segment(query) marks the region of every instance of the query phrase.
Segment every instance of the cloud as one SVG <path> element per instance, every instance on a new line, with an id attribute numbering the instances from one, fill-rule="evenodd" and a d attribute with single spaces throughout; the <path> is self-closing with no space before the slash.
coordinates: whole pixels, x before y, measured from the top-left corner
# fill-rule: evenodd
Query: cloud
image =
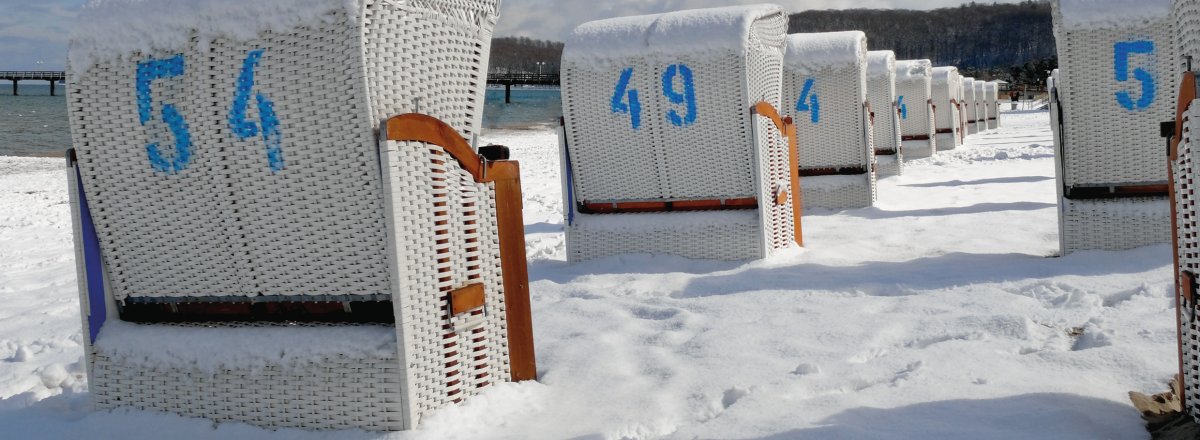
<path id="1" fill-rule="evenodd" d="M 4 11 L 0 18 L 0 70 L 62 70 L 65 65 L 68 38 L 77 13 L 86 0 L 0 0 L 0 10 Z"/>
<path id="2" fill-rule="evenodd" d="M 496 30 L 496 36 L 522 36 L 563 41 L 577 25 L 588 21 L 606 18 L 666 12 L 676 10 L 748 4 L 765 3 L 760 0 L 503 0 L 501 6 L 501 17 Z M 781 0 L 775 2 L 791 13 L 807 10 L 863 8 L 933 9 L 943 7 L 955 7 L 967 2 L 962 0 Z"/>

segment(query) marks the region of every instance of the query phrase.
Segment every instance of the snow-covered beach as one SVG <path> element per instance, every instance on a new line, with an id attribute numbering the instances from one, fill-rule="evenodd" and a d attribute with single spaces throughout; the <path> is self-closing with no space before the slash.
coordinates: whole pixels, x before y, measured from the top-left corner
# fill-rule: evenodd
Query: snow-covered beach
<path id="1" fill-rule="evenodd" d="M 1169 245 L 1120 252 L 1081 252 L 1057 258 L 1054 165 L 1047 112 L 1004 113 L 1001 129 L 971 137 L 963 147 L 906 164 L 905 175 L 880 180 L 878 207 L 843 211 L 810 211 L 804 216 L 805 248 L 769 260 L 737 263 L 690 260 L 666 256 L 630 255 L 574 264 L 565 263 L 556 133 L 549 131 L 499 131 L 486 134 L 483 141 L 508 145 L 521 163 L 534 324 L 540 375 L 538 383 L 501 383 L 463 405 L 438 411 L 414 431 L 393 433 L 276 431 L 137 410 L 91 411 L 88 406 L 64 161 L 59 159 L 0 157 L 0 334 L 0 438 L 387 438 L 410 439 L 473 438 L 624 438 L 1131 439 L 1148 437 L 1125 392 L 1161 390 L 1177 369 Z"/>

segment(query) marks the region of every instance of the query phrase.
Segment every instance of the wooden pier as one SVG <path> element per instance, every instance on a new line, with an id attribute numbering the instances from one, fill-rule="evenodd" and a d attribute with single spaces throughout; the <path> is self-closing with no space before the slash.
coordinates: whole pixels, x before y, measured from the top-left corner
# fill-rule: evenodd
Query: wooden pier
<path id="1" fill-rule="evenodd" d="M 50 82 L 50 91 L 51 96 L 55 96 L 57 83 L 66 79 L 65 72 L 61 71 L 0 71 L 0 80 L 7 80 L 12 81 L 12 94 L 15 96 L 19 95 L 18 85 L 19 81 L 26 80 L 44 80 Z"/>
<path id="2" fill-rule="evenodd" d="M 558 73 L 550 74 L 524 73 L 489 73 L 487 79 L 487 84 L 498 85 L 505 85 L 505 103 L 511 103 L 511 87 L 514 85 L 527 85 L 560 86 L 560 77 Z"/>

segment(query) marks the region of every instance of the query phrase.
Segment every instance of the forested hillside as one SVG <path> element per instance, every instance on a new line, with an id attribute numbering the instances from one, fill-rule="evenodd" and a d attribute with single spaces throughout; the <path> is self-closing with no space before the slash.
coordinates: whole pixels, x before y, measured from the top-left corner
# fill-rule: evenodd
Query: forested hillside
<path id="1" fill-rule="evenodd" d="M 888 49 L 896 52 L 898 59 L 929 58 L 937 65 L 954 65 L 972 74 L 1005 78 L 1014 74 L 1013 67 L 1020 67 L 1027 71 L 1054 66 L 1056 57 L 1049 2 L 1026 1 L 1014 4 L 969 4 L 954 8 L 946 8 L 927 11 L 870 9 L 806 11 L 791 15 L 789 22 L 789 33 L 861 30 L 866 32 L 870 49 Z M 1046 72 L 1037 72 L 1038 78 Z"/>
<path id="2" fill-rule="evenodd" d="M 860 30 L 866 32 L 870 49 L 889 49 L 895 51 L 899 59 L 929 58 L 937 65 L 956 65 L 967 74 L 987 79 L 997 78 L 1022 83 L 1040 82 L 1047 70 L 1057 66 L 1049 3 L 1042 1 L 1026 1 L 1013 4 L 968 4 L 958 7 L 925 11 L 861 9 L 804 11 L 790 16 L 788 33 Z M 496 72 L 557 72 L 563 44 L 558 42 L 521 38 L 494 38 L 491 53 L 491 71 Z"/>

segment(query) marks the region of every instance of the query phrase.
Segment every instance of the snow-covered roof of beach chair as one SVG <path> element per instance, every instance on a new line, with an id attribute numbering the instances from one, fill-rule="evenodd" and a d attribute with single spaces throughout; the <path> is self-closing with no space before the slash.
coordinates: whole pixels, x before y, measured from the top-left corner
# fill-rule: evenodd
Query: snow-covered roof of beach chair
<path id="1" fill-rule="evenodd" d="M 875 123 L 873 129 L 874 138 L 873 143 L 877 152 L 893 152 L 898 151 L 900 145 L 899 118 L 895 104 L 896 95 L 895 78 L 895 56 L 893 51 L 887 50 L 880 51 L 869 51 L 867 55 L 868 61 L 867 75 L 868 91 L 868 97 L 872 111 L 875 115 Z"/>
<path id="2" fill-rule="evenodd" d="M 1167 179 L 1167 172 L 1162 163 L 1162 143 L 1157 124 L 1174 116 L 1179 60 L 1171 0 L 1055 0 L 1050 3 L 1059 59 L 1060 80 L 1058 84 L 1063 121 L 1064 185 L 1070 188 L 1163 184 Z"/>
<path id="3" fill-rule="evenodd" d="M 778 214 L 791 208 L 767 203 L 776 186 L 787 181 L 788 148 L 762 130 L 772 130 L 762 118 L 753 117 L 752 107 L 761 100 L 779 108 L 786 14 L 775 4 L 693 10 L 595 21 L 579 25 L 568 39 L 562 57 L 562 95 L 565 125 L 565 192 L 568 221 L 568 255 L 573 261 L 617 253 L 669 253 L 707 258 L 743 259 L 761 257 L 790 244 L 791 223 Z M 580 207 L 631 202 L 672 203 L 717 200 L 743 200 L 758 199 L 759 212 L 747 211 L 720 213 L 760 227 L 732 228 L 710 224 L 714 236 L 707 240 L 692 236 L 703 228 L 670 221 L 655 223 L 642 214 L 626 214 L 617 219 L 589 219 L 606 215 L 573 215 Z M 626 226 L 602 228 L 615 222 Z"/>
<path id="4" fill-rule="evenodd" d="M 424 413 L 478 392 L 483 385 L 510 377 L 505 327 L 507 272 L 499 264 L 494 184 L 478 180 L 465 170 L 480 165 L 451 160 L 445 149 L 426 142 L 381 142 L 380 125 L 391 116 L 419 111 L 445 122 L 438 133 L 478 134 L 483 108 L 488 54 L 499 0 L 373 1 L 97 0 L 84 8 L 70 42 L 70 113 L 79 180 L 73 191 L 86 201 L 98 244 L 97 259 L 88 259 L 87 279 L 103 281 L 104 290 L 83 289 L 89 301 L 100 294 L 99 306 L 84 310 L 91 320 L 109 304 L 122 304 L 122 320 L 138 305 L 150 321 L 212 303 L 241 318 L 297 306 L 308 312 L 330 304 L 345 315 L 373 309 L 396 323 L 371 358 L 305 359 L 317 374 L 267 362 L 262 368 L 227 363 L 217 375 L 200 374 L 189 368 L 153 370 L 109 352 L 94 352 L 92 396 L 102 406 L 123 404 L 276 427 L 397 429 L 413 427 Z M 488 315 L 476 308 L 465 318 L 446 313 L 449 290 L 474 283 L 483 287 Z M 321 328 L 351 333 L 344 323 Z M 303 353 L 307 347 L 278 347 Z"/>
<path id="5" fill-rule="evenodd" d="M 933 101 L 938 110 L 935 115 L 936 133 L 957 133 L 959 126 L 958 95 L 960 80 L 957 67 L 951 66 L 940 66 L 932 69 L 932 76 L 931 85 Z"/>
<path id="6" fill-rule="evenodd" d="M 930 60 L 923 59 L 919 60 L 897 60 L 896 65 L 896 85 L 899 104 L 901 108 L 901 121 L 902 137 L 915 136 L 919 139 L 928 139 L 934 132 L 933 116 L 930 105 L 931 96 L 932 64 Z"/>

